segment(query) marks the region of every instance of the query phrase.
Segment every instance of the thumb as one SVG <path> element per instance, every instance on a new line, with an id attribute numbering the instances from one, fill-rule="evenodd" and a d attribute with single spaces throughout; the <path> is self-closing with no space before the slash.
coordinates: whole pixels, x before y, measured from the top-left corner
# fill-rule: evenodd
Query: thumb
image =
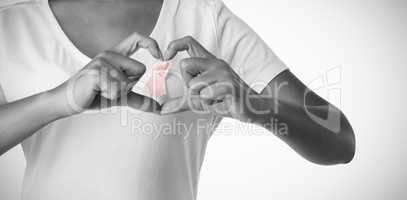
<path id="1" fill-rule="evenodd" d="M 199 95 L 190 95 L 190 96 L 186 98 L 185 96 L 174 98 L 169 100 L 162 105 L 161 112 L 162 115 L 173 114 L 188 111 L 192 111 L 196 113 L 201 114 L 208 113 L 208 106 L 204 103 L 203 99 L 200 98 Z"/>

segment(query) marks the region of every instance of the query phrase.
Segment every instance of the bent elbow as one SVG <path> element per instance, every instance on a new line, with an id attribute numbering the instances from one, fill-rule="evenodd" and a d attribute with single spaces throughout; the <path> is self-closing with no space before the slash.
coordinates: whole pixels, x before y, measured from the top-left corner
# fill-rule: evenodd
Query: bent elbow
<path id="1" fill-rule="evenodd" d="M 346 132 L 348 133 L 344 133 L 345 136 L 342 139 L 342 144 L 338 146 L 338 148 L 334 151 L 338 152 L 335 154 L 338 156 L 333 156 L 333 157 L 335 160 L 331 163 L 336 164 L 346 164 L 350 163 L 353 159 L 355 155 L 356 147 L 355 143 L 355 139 L 354 135 L 353 130 L 349 129 L 351 130 Z"/>
<path id="2" fill-rule="evenodd" d="M 343 162 L 341 163 L 345 164 L 350 163 L 353 159 L 355 155 L 356 148 L 355 141 L 353 134 L 352 132 L 352 138 L 348 139 L 347 143 L 344 148 L 344 152 L 345 152 L 343 156 Z"/>
<path id="3" fill-rule="evenodd" d="M 342 115 L 343 119 L 342 117 L 341 124 L 342 130 L 339 134 L 337 139 L 337 144 L 335 149 L 337 160 L 336 164 L 346 164 L 350 163 L 353 159 L 355 155 L 356 147 L 355 135 L 352 127 L 349 122 L 343 114 Z"/>
<path id="4" fill-rule="evenodd" d="M 308 160 L 316 164 L 323 165 L 327 165 L 346 164 L 350 163 L 353 159 L 355 155 L 355 150 L 356 148 L 354 135 L 352 130 L 348 131 L 350 132 L 343 133 L 341 133 L 345 135 L 337 139 L 333 143 L 329 144 L 321 149 L 316 150 L 320 153 L 316 153 L 317 156 L 314 156 L 308 157 Z"/>

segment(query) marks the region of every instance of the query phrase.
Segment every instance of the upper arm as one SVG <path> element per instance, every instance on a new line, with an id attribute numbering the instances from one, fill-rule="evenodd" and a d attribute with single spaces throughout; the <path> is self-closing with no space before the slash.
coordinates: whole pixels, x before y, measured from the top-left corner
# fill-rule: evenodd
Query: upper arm
<path id="1" fill-rule="evenodd" d="M 276 76 L 283 71 L 287 69 L 286 65 L 281 61 L 271 49 L 250 26 L 232 12 L 222 1 L 218 0 L 214 8 L 214 12 L 217 46 L 217 57 L 227 62 L 230 66 L 240 77 L 243 80 L 258 93 Z"/>

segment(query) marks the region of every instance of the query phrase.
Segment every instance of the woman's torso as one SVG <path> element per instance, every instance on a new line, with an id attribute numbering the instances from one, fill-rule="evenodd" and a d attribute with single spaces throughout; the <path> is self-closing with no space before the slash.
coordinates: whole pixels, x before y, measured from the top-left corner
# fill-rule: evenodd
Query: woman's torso
<path id="1" fill-rule="evenodd" d="M 23 142 L 23 147 L 27 163 L 23 189 L 23 199 L 177 199 L 194 199 L 200 169 L 207 141 L 219 119 L 209 114 L 199 115 L 188 112 L 172 116 L 161 117 L 122 107 L 94 112 L 88 112 L 57 121 L 48 125 Z M 93 55 L 101 49 L 114 43 L 130 30 L 125 30 L 102 45 L 96 44 L 98 40 L 90 41 L 88 46 L 82 42 L 72 42 L 55 18 L 46 0 L 20 3 L 0 10 L 0 83 L 4 91 L 7 101 L 14 101 L 55 87 L 66 80 L 91 60 L 86 54 Z M 165 0 L 156 25 L 152 28 L 151 37 L 155 38 L 162 48 L 167 46 L 169 42 L 187 35 L 193 36 L 212 52 L 216 49 L 216 42 L 209 10 L 205 2 L 197 1 Z M 169 96 L 182 96 L 183 86 L 177 63 L 188 55 L 181 52 L 171 63 L 171 70 L 166 82 Z M 140 51 L 131 57 L 151 66 L 157 61 L 145 51 Z M 143 82 L 151 72 L 148 68 L 145 77 L 134 91 L 142 92 Z M 99 26 L 94 32 L 102 32 Z M 116 35 L 114 31 L 106 34 Z M 144 32 L 149 32 L 147 27 Z"/>

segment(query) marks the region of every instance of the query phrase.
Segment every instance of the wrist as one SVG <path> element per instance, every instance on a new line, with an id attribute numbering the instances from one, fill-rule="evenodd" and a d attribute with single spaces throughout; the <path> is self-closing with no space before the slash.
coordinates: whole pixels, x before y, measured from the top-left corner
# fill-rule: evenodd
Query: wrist
<path id="1" fill-rule="evenodd" d="M 247 100 L 245 112 L 249 122 L 253 124 L 265 127 L 269 125 L 270 119 L 272 119 L 274 113 L 272 109 L 273 108 L 272 104 L 272 100 L 267 97 L 262 96 L 262 95 L 251 93 L 250 97 Z"/>
<path id="2" fill-rule="evenodd" d="M 57 88 L 50 90 L 44 92 L 40 95 L 43 100 L 43 102 L 46 102 L 49 106 L 51 108 L 51 112 L 54 114 L 57 119 L 67 117 L 74 114 L 77 114 L 74 109 L 70 108 L 69 104 L 65 95 L 61 95 L 57 90 Z"/>

